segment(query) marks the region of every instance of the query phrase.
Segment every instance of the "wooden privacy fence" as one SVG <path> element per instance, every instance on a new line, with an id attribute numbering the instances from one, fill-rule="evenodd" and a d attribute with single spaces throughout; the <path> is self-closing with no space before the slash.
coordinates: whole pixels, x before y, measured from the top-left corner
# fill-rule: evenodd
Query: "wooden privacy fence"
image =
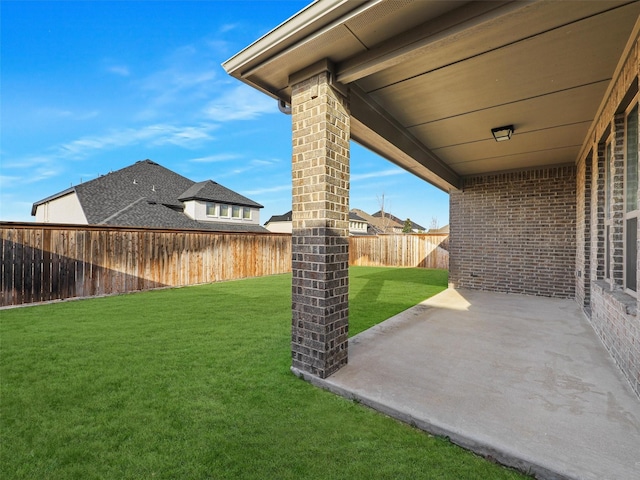
<path id="1" fill-rule="evenodd" d="M 350 237 L 349 253 L 350 257 L 350 265 L 367 266 L 388 266 L 434 268 L 449 269 L 448 234 L 399 234 L 397 235 L 363 236 Z"/>
<path id="2" fill-rule="evenodd" d="M 283 273 L 291 271 L 291 239 L 289 235 L 276 234 L 216 233 L 204 231 L 186 231 L 120 228 L 109 226 L 13 225 L 2 224 L 0 228 L 2 262 L 1 281 L 2 296 L 0 306 L 15 305 L 76 297 L 85 297 L 127 292 L 169 286 L 179 286 Z"/>
<path id="3" fill-rule="evenodd" d="M 16 305 L 70 298 L 95 296 L 144 290 L 161 287 L 181 286 L 291 272 L 291 236 L 287 234 L 235 233 L 221 233 L 206 231 L 184 231 L 103 226 L 80 226 L 4 223 L 0 227 L 0 287 L 1 293 L 0 306 Z M 350 265 L 409 266 L 431 268 L 448 268 L 447 235 L 386 235 L 378 237 L 350 237 Z"/>

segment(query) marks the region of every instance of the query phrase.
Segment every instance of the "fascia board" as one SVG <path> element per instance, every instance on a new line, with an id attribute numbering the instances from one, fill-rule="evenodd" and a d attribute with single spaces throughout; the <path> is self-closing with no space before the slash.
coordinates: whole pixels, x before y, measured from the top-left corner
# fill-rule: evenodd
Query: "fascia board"
<path id="1" fill-rule="evenodd" d="M 291 47 L 315 33 L 366 3 L 369 0 L 318 0 L 305 8 L 226 61 L 221 64 L 227 73 L 237 78 L 241 78 L 247 70 L 267 61 L 283 51 Z"/>

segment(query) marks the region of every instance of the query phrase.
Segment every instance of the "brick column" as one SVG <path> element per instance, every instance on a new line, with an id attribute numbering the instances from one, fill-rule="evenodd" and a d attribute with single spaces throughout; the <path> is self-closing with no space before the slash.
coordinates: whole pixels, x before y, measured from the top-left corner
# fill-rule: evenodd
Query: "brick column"
<path id="1" fill-rule="evenodd" d="M 292 301 L 292 367 L 325 379 L 347 363 L 348 315 L 348 261 L 349 161 L 350 117 L 347 99 L 329 85 L 330 72 L 323 71 L 292 85 L 292 116 L 293 138 L 292 173 L 293 178 Z"/>

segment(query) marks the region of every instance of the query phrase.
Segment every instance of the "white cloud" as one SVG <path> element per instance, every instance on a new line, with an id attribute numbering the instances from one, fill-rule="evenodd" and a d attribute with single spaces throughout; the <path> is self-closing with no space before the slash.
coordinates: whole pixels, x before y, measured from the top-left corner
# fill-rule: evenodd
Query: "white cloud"
<path id="1" fill-rule="evenodd" d="M 135 117 L 138 120 L 148 121 L 159 118 L 175 117 L 178 111 L 183 116 L 190 113 L 196 116 L 201 116 L 202 105 L 219 90 L 220 67 L 216 56 L 211 55 L 210 51 L 212 47 L 207 44 L 206 39 L 194 44 L 184 45 L 172 51 L 163 58 L 157 69 L 153 70 L 146 76 L 133 82 L 133 87 L 137 88 L 142 99 L 139 103 L 142 107 Z"/>
<path id="2" fill-rule="evenodd" d="M 250 162 L 252 166 L 260 167 L 267 166 L 276 165 L 280 163 L 280 161 L 276 159 L 269 160 L 259 159 L 254 159 Z"/>
<path id="3" fill-rule="evenodd" d="M 107 71 L 110 73 L 120 76 L 126 77 L 130 76 L 130 71 L 128 67 L 123 65 L 112 65 L 114 66 L 107 67 Z"/>
<path id="4" fill-rule="evenodd" d="M 216 99 L 208 103 L 204 111 L 205 115 L 212 120 L 218 122 L 223 122 L 237 120 L 245 120 L 254 119 L 262 115 L 272 113 L 279 113 L 277 107 L 276 101 L 262 93 L 244 85 L 240 85 L 231 89 Z"/>
<path id="5" fill-rule="evenodd" d="M 167 124 L 155 124 L 136 129 L 131 128 L 111 131 L 101 135 L 86 136 L 66 143 L 50 147 L 47 153 L 12 159 L 7 162 L 3 160 L 4 173 L 9 169 L 21 169 L 30 168 L 31 172 L 27 178 L 20 177 L 19 182 L 23 184 L 36 182 L 60 175 L 63 171 L 64 160 L 82 160 L 94 154 L 109 150 L 126 147 L 138 144 L 152 146 L 173 145 L 185 148 L 197 147 L 206 142 L 212 140 L 210 133 L 219 127 L 213 124 L 203 124 L 195 126 L 179 126 Z M 2 178 L 2 183 L 7 185 L 16 177 L 5 174 Z"/>
<path id="6" fill-rule="evenodd" d="M 246 192 L 247 195 L 258 195 L 267 193 L 271 193 L 283 191 L 290 191 L 293 185 L 289 184 L 285 184 L 287 185 L 280 185 L 278 186 L 259 189 L 251 190 Z"/>
<path id="7" fill-rule="evenodd" d="M 96 110 L 80 112 L 75 112 L 71 110 L 64 109 L 58 108 L 41 108 L 36 112 L 39 117 L 46 119 L 66 119 L 71 120 L 82 121 L 90 119 L 95 117 L 99 115 L 99 111 Z"/>
<path id="8" fill-rule="evenodd" d="M 204 157 L 195 158 L 187 161 L 195 163 L 213 163 L 234 160 L 241 158 L 241 155 L 237 154 L 229 153 L 220 153 L 222 154 L 217 154 Z"/>
<path id="9" fill-rule="evenodd" d="M 237 23 L 235 24 L 225 24 L 220 27 L 219 32 L 222 33 L 226 33 L 235 29 L 239 26 L 238 25 Z"/>
<path id="10" fill-rule="evenodd" d="M 40 165 L 49 164 L 52 160 L 51 156 L 41 155 L 33 155 L 11 160 L 7 162 L 3 160 L 2 167 L 5 168 L 18 168 L 20 169 L 29 168 Z"/>
<path id="11" fill-rule="evenodd" d="M 372 178 L 376 178 L 392 176 L 408 173 L 403 170 L 394 169 L 386 170 L 361 174 L 352 175 L 350 178 L 351 181 L 358 181 Z"/>
<path id="12" fill-rule="evenodd" d="M 168 69 L 156 72 L 145 79 L 142 84 L 143 89 L 160 92 L 164 101 L 175 99 L 177 94 L 186 90 L 191 89 L 208 84 L 216 78 L 216 72 L 212 70 L 192 71 L 175 66 Z"/>
<path id="13" fill-rule="evenodd" d="M 57 176 L 62 173 L 63 169 L 55 165 L 55 163 L 49 160 L 41 163 L 40 166 L 36 166 L 32 165 L 28 175 L 0 175 L 0 186 L 4 191 L 23 185 L 31 184 Z M 14 169 L 19 167 L 15 166 L 10 168 Z"/>
<path id="14" fill-rule="evenodd" d="M 204 124 L 197 126 L 178 126 L 163 124 L 156 124 L 137 129 L 125 129 L 112 131 L 107 134 L 85 137 L 64 144 L 58 147 L 56 153 L 60 158 L 82 159 L 94 152 L 100 150 L 118 148 L 140 143 L 148 143 L 152 145 L 165 145 L 170 144 L 183 147 L 195 146 L 212 139 L 210 134 L 217 126 L 210 124 Z"/>
<path id="15" fill-rule="evenodd" d="M 148 98 L 148 103 L 135 117 L 139 120 L 150 120 L 165 116 L 173 116 L 176 111 L 184 112 L 193 111 L 199 116 L 198 110 L 201 104 L 215 92 L 216 71 L 212 70 L 204 70 L 182 69 L 178 65 L 168 69 L 156 72 L 145 79 L 140 86 L 144 96 Z"/>
<path id="16" fill-rule="evenodd" d="M 31 184 L 29 183 L 34 183 L 51 178 L 55 177 L 61 174 L 63 170 L 53 167 L 43 167 L 35 170 L 34 175 L 27 178 L 24 183 Z"/>
<path id="17" fill-rule="evenodd" d="M 13 185 L 21 180 L 21 177 L 17 176 L 5 175 L 0 175 L 0 186 L 3 189 L 7 188 L 8 186 Z"/>
<path id="18" fill-rule="evenodd" d="M 182 127 L 162 126 L 165 131 L 162 135 L 153 142 L 154 145 L 163 145 L 170 144 L 187 148 L 194 146 L 213 139 L 209 133 L 211 131 L 215 129 L 215 127 L 211 125 L 202 125 L 195 127 Z"/>
<path id="19" fill-rule="evenodd" d="M 205 58 L 195 45 L 185 45 L 171 52 L 164 60 L 165 67 L 161 68 L 142 79 L 139 85 L 145 92 L 160 93 L 164 101 L 177 99 L 176 95 L 187 90 L 193 90 L 202 87 L 208 90 L 212 88 L 212 82 L 217 76 L 218 65 L 213 60 Z"/>

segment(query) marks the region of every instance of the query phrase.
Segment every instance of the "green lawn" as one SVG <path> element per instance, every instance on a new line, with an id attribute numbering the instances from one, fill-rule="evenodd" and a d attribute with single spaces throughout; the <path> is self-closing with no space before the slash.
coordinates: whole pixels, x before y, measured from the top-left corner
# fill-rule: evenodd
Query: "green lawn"
<path id="1" fill-rule="evenodd" d="M 290 374 L 290 274 L 261 278 L 0 311 L 0 479 L 63 479 L 241 479 L 422 478 L 445 479 L 493 479 L 525 477 L 354 403 L 314 387 Z M 446 271 L 358 267 L 351 270 L 351 331 L 352 335 L 446 288 Z"/>

